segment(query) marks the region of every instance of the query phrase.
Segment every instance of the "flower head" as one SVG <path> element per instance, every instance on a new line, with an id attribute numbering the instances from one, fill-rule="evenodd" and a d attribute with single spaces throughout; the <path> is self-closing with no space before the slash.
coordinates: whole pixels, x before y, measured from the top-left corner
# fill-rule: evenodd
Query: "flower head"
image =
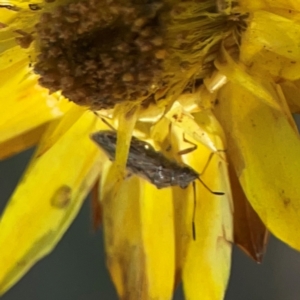
<path id="1" fill-rule="evenodd" d="M 4 293 L 39 259 L 52 250 L 75 217 L 86 195 L 95 183 L 99 182 L 99 197 L 102 209 L 108 269 L 121 299 L 169 299 L 179 281 L 183 281 L 187 299 L 223 299 L 230 270 L 231 248 L 233 241 L 257 261 L 261 261 L 265 249 L 267 229 L 295 249 L 300 249 L 297 236 L 300 224 L 297 180 L 299 144 L 298 132 L 290 113 L 299 111 L 299 28 L 297 3 L 238 1 L 103 1 L 62 1 L 35 3 L 18 1 L 0 4 L 0 76 L 1 80 L 0 155 L 4 158 L 38 143 L 36 152 L 23 178 L 12 196 L 0 221 L 0 246 L 5 245 L 0 257 L 0 293 Z M 114 137 L 99 144 L 107 153 L 101 152 L 91 140 L 99 130 L 103 138 Z M 118 132 L 107 132 L 107 123 Z"/>

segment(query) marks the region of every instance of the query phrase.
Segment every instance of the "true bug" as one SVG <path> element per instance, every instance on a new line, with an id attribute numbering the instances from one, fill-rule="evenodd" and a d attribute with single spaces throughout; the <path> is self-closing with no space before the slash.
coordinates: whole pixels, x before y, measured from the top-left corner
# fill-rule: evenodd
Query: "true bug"
<path id="1" fill-rule="evenodd" d="M 126 166 L 128 171 L 144 178 L 157 187 L 158 189 L 173 186 L 178 186 L 184 189 L 191 183 L 193 183 L 194 189 L 194 209 L 192 226 L 193 238 L 195 240 L 195 215 L 196 201 L 194 181 L 197 179 L 212 193 L 216 195 L 224 195 L 224 193 L 212 191 L 201 179 L 199 173 L 198 173 L 190 167 L 184 164 L 180 164 L 165 157 L 162 153 L 155 150 L 150 144 L 135 137 L 132 137 Z M 92 134 L 91 137 L 106 153 L 110 160 L 114 161 L 116 151 L 117 135 L 117 131 L 104 130 Z M 212 152 L 203 170 L 205 170 L 215 152 Z"/>
<path id="2" fill-rule="evenodd" d="M 147 180 L 153 184 L 159 189 L 172 186 L 179 186 L 182 188 L 186 188 L 189 184 L 197 179 L 212 193 L 218 195 L 222 195 L 225 193 L 212 191 L 200 178 L 200 174 L 198 173 L 190 167 L 184 164 L 180 164 L 165 157 L 162 153 L 155 150 L 150 144 L 135 137 L 132 137 L 126 166 L 129 171 Z M 117 137 L 117 133 L 115 131 L 105 130 L 94 133 L 91 137 L 105 152 L 112 161 L 115 159 Z M 211 157 L 210 157 L 208 162 L 210 161 Z"/>

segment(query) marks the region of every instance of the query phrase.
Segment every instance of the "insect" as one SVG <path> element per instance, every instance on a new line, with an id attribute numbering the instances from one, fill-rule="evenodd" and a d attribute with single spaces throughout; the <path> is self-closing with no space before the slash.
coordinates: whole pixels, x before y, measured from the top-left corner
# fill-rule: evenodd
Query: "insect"
<path id="1" fill-rule="evenodd" d="M 155 150 L 150 144 L 133 136 L 130 145 L 128 158 L 126 168 L 131 172 L 147 180 L 158 188 L 163 188 L 173 186 L 178 186 L 184 189 L 192 182 L 198 179 L 212 194 L 223 195 L 224 193 L 212 191 L 200 178 L 200 174 L 185 164 L 180 164 L 165 157 L 162 153 Z M 117 136 L 116 132 L 108 130 L 105 130 L 94 133 L 91 137 L 105 152 L 112 161 L 115 159 Z"/>
<path id="2" fill-rule="evenodd" d="M 128 171 L 141 177 L 147 180 L 159 189 L 172 186 L 178 186 L 184 189 L 191 183 L 193 183 L 194 191 L 194 208 L 192 226 L 193 238 L 195 241 L 195 210 L 196 206 L 195 183 L 194 185 L 195 180 L 199 180 L 204 186 L 207 189 L 212 193 L 216 195 L 224 195 L 224 193 L 212 191 L 201 179 L 199 173 L 198 173 L 190 167 L 184 164 L 180 164 L 165 157 L 162 153 L 155 150 L 150 144 L 135 137 L 132 137 L 126 166 Z M 106 153 L 110 160 L 114 161 L 116 151 L 117 135 L 117 131 L 104 130 L 92 134 L 91 137 Z M 205 170 L 215 152 L 212 152 L 203 170 Z"/>

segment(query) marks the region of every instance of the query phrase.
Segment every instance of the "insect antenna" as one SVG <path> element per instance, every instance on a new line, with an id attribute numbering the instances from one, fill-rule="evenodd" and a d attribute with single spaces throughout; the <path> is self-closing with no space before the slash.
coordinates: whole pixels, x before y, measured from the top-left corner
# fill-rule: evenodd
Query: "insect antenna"
<path id="1" fill-rule="evenodd" d="M 104 124 L 108 126 L 111 130 L 116 132 L 117 131 L 105 118 L 97 113 L 98 112 L 93 111 L 93 112 Z"/>
<path id="2" fill-rule="evenodd" d="M 195 225 L 196 209 L 196 185 L 194 180 L 193 182 L 193 187 L 194 203 L 193 213 L 192 220 L 192 233 L 193 239 L 195 242 L 196 238 L 196 229 Z"/>

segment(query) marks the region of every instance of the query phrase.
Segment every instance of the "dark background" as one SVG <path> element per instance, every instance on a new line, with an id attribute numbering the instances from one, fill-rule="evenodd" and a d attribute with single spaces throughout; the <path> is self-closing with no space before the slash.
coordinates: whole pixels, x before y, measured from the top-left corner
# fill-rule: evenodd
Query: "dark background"
<path id="1" fill-rule="evenodd" d="M 87 199 L 77 218 L 53 252 L 34 266 L 17 285 L 1 298 L 1 300 L 70 300 L 118 300 L 105 265 L 102 231 L 92 232 L 90 201 Z M 244 255 L 239 249 L 235 248 L 233 254 L 233 266 L 226 300 L 295 300 L 300 299 L 300 254 L 290 248 L 274 238 L 271 238 L 263 264 L 259 265 Z M 0 211 L 4 209 L 5 203 L 13 191 L 33 151 L 27 151 L 0 163 Z M 174 299 L 178 300 L 183 299 L 182 292 L 179 287 Z"/>

